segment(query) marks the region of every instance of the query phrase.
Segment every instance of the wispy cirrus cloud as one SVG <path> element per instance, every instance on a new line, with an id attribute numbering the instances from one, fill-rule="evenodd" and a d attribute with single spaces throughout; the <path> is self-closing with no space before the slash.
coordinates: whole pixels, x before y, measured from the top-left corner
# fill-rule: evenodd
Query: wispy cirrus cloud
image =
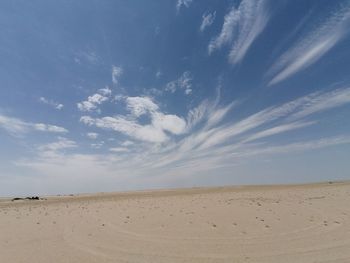
<path id="1" fill-rule="evenodd" d="M 193 1 L 194 0 L 177 0 L 176 9 L 178 13 L 182 7 L 188 8 Z"/>
<path id="2" fill-rule="evenodd" d="M 291 153 L 300 152 L 308 150 L 312 150 L 319 149 L 327 147 L 339 145 L 350 144 L 350 136 L 331 136 L 331 137 L 316 139 L 308 141 L 298 142 L 280 145 L 276 145 L 264 147 L 252 147 L 249 149 L 240 153 L 242 157 L 246 157 L 255 155 L 272 154 L 284 154 Z"/>
<path id="3" fill-rule="evenodd" d="M 238 122 L 210 132 L 207 139 L 200 147 L 204 149 L 217 145 L 219 145 L 234 137 L 245 133 L 274 121 L 284 121 L 289 122 L 302 119 L 311 115 L 317 113 L 330 109 L 338 107 L 350 102 L 349 91 L 350 93 L 350 88 L 344 88 L 333 91 L 320 93 L 321 92 L 316 92 L 278 106 L 268 108 L 260 111 Z M 290 124 L 282 129 L 278 129 L 281 133 L 291 129 L 295 129 L 295 125 Z M 299 124 L 301 127 L 310 125 L 310 123 Z"/>
<path id="4" fill-rule="evenodd" d="M 196 130 L 184 138 L 161 153 L 156 163 L 151 164 L 157 167 L 166 166 L 195 164 L 201 166 L 205 161 L 225 163 L 222 156 L 230 156 L 231 161 L 241 157 L 255 154 L 260 153 L 273 153 L 273 151 L 263 151 L 267 146 L 276 150 L 290 147 L 294 149 L 298 143 L 283 146 L 252 144 L 252 142 L 276 135 L 311 126 L 318 123 L 314 120 L 308 120 L 313 114 L 341 106 L 346 103 L 350 103 L 350 99 L 344 100 L 341 104 L 336 98 L 342 95 L 347 96 L 350 88 L 344 88 L 334 91 L 319 93 L 313 93 L 278 106 L 273 106 L 262 110 L 234 123 L 223 123 L 217 122 L 218 125 L 210 126 L 210 120 L 221 110 L 217 108 L 211 109 L 209 115 L 203 123 L 197 122 L 202 128 Z M 302 149 L 312 149 L 314 144 L 318 144 L 318 140 L 308 143 L 304 142 L 306 146 Z M 322 146 L 330 145 L 335 141 L 331 140 L 329 144 L 319 144 Z M 312 107 L 314 110 L 306 112 L 307 107 Z M 310 106 L 318 104 L 317 108 Z M 329 103 L 323 103 L 328 99 Z"/>
<path id="5" fill-rule="evenodd" d="M 315 113 L 319 113 L 333 108 L 341 106 L 350 102 L 350 88 L 346 88 L 344 89 L 340 88 L 340 89 L 333 90 L 325 93 L 316 92 L 306 97 L 303 104 L 298 111 L 290 116 L 291 119 L 299 119 L 310 115 Z"/>
<path id="6" fill-rule="evenodd" d="M 208 27 L 212 25 L 216 17 L 216 13 L 215 11 L 212 13 L 204 13 L 202 16 L 202 22 L 200 26 L 200 31 L 202 32 Z"/>
<path id="7" fill-rule="evenodd" d="M 258 132 L 257 132 L 243 140 L 244 144 L 248 142 L 253 141 L 267 137 L 293 130 L 303 128 L 308 126 L 313 125 L 317 122 L 313 121 L 298 121 L 291 123 L 283 124 Z"/>
<path id="8" fill-rule="evenodd" d="M 324 19 L 322 23 L 318 24 L 315 29 L 305 33 L 288 49 L 280 56 L 270 69 L 267 74 L 271 79 L 267 85 L 274 85 L 290 77 L 300 71 L 310 66 L 319 60 L 325 55 L 338 43 L 347 35 L 349 31 L 348 28 L 350 24 L 350 4 L 347 3 L 328 17 Z"/>
<path id="9" fill-rule="evenodd" d="M 185 71 L 178 79 L 171 81 L 166 84 L 165 90 L 170 92 L 173 93 L 178 90 L 184 90 L 184 92 L 187 96 L 188 95 L 192 93 L 192 82 L 193 78 L 191 72 L 189 71 Z"/>
<path id="10" fill-rule="evenodd" d="M 235 64 L 240 63 L 253 43 L 266 27 L 269 17 L 266 6 L 266 0 L 260 0 L 256 1 L 252 0 L 242 0 L 237 8 L 233 6 L 228 14 L 225 15 L 224 22 L 220 34 L 211 40 L 208 46 L 208 53 L 211 54 L 216 50 L 221 49 L 223 46 L 230 45 L 230 51 L 228 57 L 230 63 Z"/>
<path id="11" fill-rule="evenodd" d="M 14 136 L 21 136 L 26 133 L 36 131 L 46 132 L 53 133 L 66 133 L 69 131 L 68 130 L 64 128 L 59 126 L 41 123 L 33 123 L 24 121 L 18 118 L 11 117 L 1 114 L 0 115 L 0 128 L 2 128 L 8 132 L 10 134 Z"/>
<path id="12" fill-rule="evenodd" d="M 112 68 L 112 82 L 116 85 L 118 84 L 119 80 L 119 79 L 122 75 L 123 73 L 123 69 L 122 67 L 113 65 Z"/>
<path id="13" fill-rule="evenodd" d="M 97 65 L 100 63 L 101 59 L 101 57 L 95 52 L 91 50 L 85 51 L 80 50 L 80 51 L 74 53 L 74 62 L 78 64 L 84 64 L 88 63 L 93 65 Z"/>

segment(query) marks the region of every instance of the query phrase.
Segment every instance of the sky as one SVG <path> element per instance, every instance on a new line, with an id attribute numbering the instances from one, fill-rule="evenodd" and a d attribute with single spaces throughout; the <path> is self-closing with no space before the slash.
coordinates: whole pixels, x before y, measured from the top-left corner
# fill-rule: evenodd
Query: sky
<path id="1" fill-rule="evenodd" d="M 156 0 L 152 1 L 90 0 L 62 1 L 32 0 L 0 1 L 0 196 L 41 194 L 60 194 L 226 185 L 300 183 L 350 179 L 350 1 L 344 0 L 221 0 Z"/>

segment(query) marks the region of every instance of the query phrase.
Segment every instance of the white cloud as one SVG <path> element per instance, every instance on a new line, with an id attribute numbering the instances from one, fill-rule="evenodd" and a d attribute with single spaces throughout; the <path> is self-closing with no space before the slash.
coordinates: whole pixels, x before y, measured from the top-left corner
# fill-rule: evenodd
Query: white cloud
<path id="1" fill-rule="evenodd" d="M 134 116 L 138 117 L 147 113 L 151 112 L 151 113 L 155 112 L 160 108 L 148 97 L 126 97 L 126 100 L 127 108 Z"/>
<path id="2" fill-rule="evenodd" d="M 200 26 L 200 31 L 202 32 L 208 27 L 212 25 L 214 21 L 216 16 L 216 12 L 212 12 L 214 13 L 204 13 L 202 16 L 202 22 Z"/>
<path id="3" fill-rule="evenodd" d="M 4 115 L 0 115 L 0 127 L 4 129 L 8 132 L 13 135 L 19 135 L 27 132 L 30 130 L 31 124 L 23 121 L 19 119 L 10 117 Z"/>
<path id="4" fill-rule="evenodd" d="M 80 122 L 81 122 L 87 125 L 93 125 L 95 123 L 93 118 L 89 116 L 83 116 L 80 118 Z"/>
<path id="5" fill-rule="evenodd" d="M 185 88 L 185 93 L 186 95 L 190 95 L 192 93 L 192 89 L 190 88 L 186 89 Z"/>
<path id="6" fill-rule="evenodd" d="M 158 129 L 170 132 L 170 133 L 178 135 L 183 133 L 185 129 L 186 125 L 186 122 L 181 118 L 175 115 L 168 114 L 164 114 L 159 112 L 156 112 L 152 114 L 152 125 L 157 129 Z"/>
<path id="7" fill-rule="evenodd" d="M 64 106 L 63 104 L 55 102 L 56 101 L 46 99 L 45 97 L 41 97 L 40 96 L 39 101 L 45 104 L 49 105 L 58 110 L 61 110 Z"/>
<path id="8" fill-rule="evenodd" d="M 192 93 L 192 77 L 191 72 L 187 71 L 185 71 L 178 79 L 167 83 L 165 90 L 170 92 L 173 93 L 177 90 L 179 89 L 184 90 L 185 94 L 188 95 Z"/>
<path id="9" fill-rule="evenodd" d="M 239 63 L 244 57 L 255 40 L 263 31 L 268 21 L 269 17 L 267 13 L 265 0 L 242 0 L 238 7 L 239 8 L 232 7 L 231 11 L 225 16 L 221 32 L 218 36 L 211 40 L 208 46 L 208 50 L 209 54 L 216 50 L 221 48 L 225 45 L 231 45 L 231 49 L 229 55 L 229 61 L 233 64 Z"/>
<path id="10" fill-rule="evenodd" d="M 183 119 L 175 115 L 165 114 L 159 111 L 159 106 L 153 102 L 151 98 L 147 97 L 125 97 L 126 107 L 133 117 L 120 115 L 112 117 L 109 116 L 101 118 L 93 118 L 89 116 L 82 116 L 80 120 L 83 123 L 87 125 L 94 126 L 104 129 L 113 130 L 119 132 L 136 139 L 143 141 L 159 143 L 167 141 L 169 138 L 166 132 L 177 135 L 181 134 L 185 131 L 186 123 Z M 149 124 L 140 124 L 136 118 L 147 113 L 151 120 Z"/>
<path id="11" fill-rule="evenodd" d="M 331 50 L 348 32 L 347 27 L 349 26 L 350 18 L 350 6 L 348 3 L 346 6 L 336 12 L 325 20 L 322 24 L 317 26 L 316 29 L 303 35 L 298 41 L 283 54 L 279 58 L 275 64 L 271 68 L 268 73 L 272 78 L 269 83 L 270 86 L 280 82 L 315 63 Z"/>
<path id="12" fill-rule="evenodd" d="M 77 146 L 76 142 L 68 139 L 67 138 L 59 137 L 57 141 L 39 146 L 38 149 L 41 153 L 41 155 L 43 151 L 46 155 L 47 153 L 48 152 L 56 152 L 60 150 L 72 148 L 76 148 Z"/>
<path id="13" fill-rule="evenodd" d="M 68 131 L 68 130 L 62 127 L 40 123 L 36 123 L 38 124 L 33 124 L 35 129 L 35 130 L 48 132 L 61 133 L 67 133 Z"/>
<path id="14" fill-rule="evenodd" d="M 121 101 L 127 97 L 119 94 L 115 96 L 114 95 L 114 100 L 117 101 Z"/>
<path id="15" fill-rule="evenodd" d="M 100 142 L 93 143 L 92 142 L 91 147 L 95 149 L 99 149 L 104 145 L 104 141 L 100 141 Z"/>
<path id="16" fill-rule="evenodd" d="M 194 0 L 177 0 L 176 9 L 178 11 L 183 7 L 184 7 L 188 8 L 192 2 Z"/>
<path id="17" fill-rule="evenodd" d="M 123 143 L 120 144 L 125 147 L 130 146 L 134 144 L 134 142 L 127 140 L 128 141 L 124 141 Z"/>
<path id="18" fill-rule="evenodd" d="M 79 110 L 84 112 L 99 111 L 98 106 L 99 105 L 100 105 L 104 102 L 108 101 L 111 94 L 112 93 L 110 89 L 107 87 L 108 88 L 100 89 L 99 88 L 98 93 L 88 97 L 86 101 L 83 101 L 79 103 L 77 103 L 77 106 Z"/>
<path id="19" fill-rule="evenodd" d="M 113 147 L 115 148 L 110 148 L 109 151 L 114 152 L 121 153 L 122 152 L 126 152 L 129 150 L 127 148 L 121 147 Z"/>
<path id="20" fill-rule="evenodd" d="M 90 132 L 86 134 L 87 137 L 91 139 L 97 139 L 99 135 L 99 134 L 94 132 Z"/>
<path id="21" fill-rule="evenodd" d="M 112 82 L 117 85 L 119 81 L 120 76 L 123 74 L 123 70 L 122 67 L 114 66 L 112 66 Z"/>
<path id="22" fill-rule="evenodd" d="M 142 141 L 155 142 L 163 142 L 168 139 L 166 135 L 163 130 L 157 129 L 150 125 L 142 125 L 133 120 L 130 120 L 123 116 L 109 117 L 97 118 L 93 118 L 86 116 L 84 116 L 79 120 L 83 123 L 89 125 L 93 125 L 99 128 L 116 131 L 122 133 L 126 135 Z"/>
<path id="23" fill-rule="evenodd" d="M 93 95 L 88 97 L 88 99 L 79 103 L 77 103 L 77 106 L 80 111 L 92 111 L 97 109 L 97 105 L 99 105 L 108 100 L 108 97 L 106 97 L 96 93 L 96 94 Z"/>
<path id="24" fill-rule="evenodd" d="M 56 107 L 56 109 L 60 110 L 65 106 L 62 104 L 58 104 Z"/>
<path id="25" fill-rule="evenodd" d="M 100 89 L 97 91 L 104 96 L 110 96 L 112 93 L 111 89 L 107 87 L 106 88 Z"/>
<path id="26" fill-rule="evenodd" d="M 15 136 L 20 136 L 26 133 L 33 131 L 39 131 L 57 133 L 67 133 L 68 131 L 67 129 L 58 126 L 40 123 L 34 123 L 26 122 L 17 118 L 10 117 L 0 114 L 0 128 L 4 129 L 12 135 Z"/>
<path id="27" fill-rule="evenodd" d="M 162 73 L 159 69 L 156 73 L 156 78 L 159 79 L 162 75 Z"/>

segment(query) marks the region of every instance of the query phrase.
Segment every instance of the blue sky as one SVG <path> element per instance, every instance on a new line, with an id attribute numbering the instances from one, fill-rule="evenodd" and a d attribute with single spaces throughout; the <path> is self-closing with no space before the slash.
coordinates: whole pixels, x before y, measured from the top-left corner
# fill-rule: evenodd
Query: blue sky
<path id="1" fill-rule="evenodd" d="M 303 0 L 275 1 L 270 0 L 214 1 L 195 0 L 153 1 L 36 1 L 0 1 L 0 195 L 31 194 L 47 194 L 128 190 L 152 188 L 236 184 L 289 183 L 344 179 L 350 179 L 350 1 Z"/>

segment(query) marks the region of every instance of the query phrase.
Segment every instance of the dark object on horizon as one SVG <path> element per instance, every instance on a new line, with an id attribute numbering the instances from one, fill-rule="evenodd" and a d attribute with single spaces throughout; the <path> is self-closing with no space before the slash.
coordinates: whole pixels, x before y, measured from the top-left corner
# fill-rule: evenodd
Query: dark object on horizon
<path id="1" fill-rule="evenodd" d="M 11 201 L 23 200 L 23 198 L 19 198 L 15 197 L 17 198 L 13 198 Z"/>
<path id="2" fill-rule="evenodd" d="M 12 199 L 11 201 L 24 200 L 39 200 L 41 199 L 37 196 L 33 196 L 31 197 L 21 198 L 17 197 Z"/>
<path id="3" fill-rule="evenodd" d="M 34 197 L 26 197 L 26 199 L 31 200 L 39 200 L 41 199 L 37 196 L 32 196 Z"/>

